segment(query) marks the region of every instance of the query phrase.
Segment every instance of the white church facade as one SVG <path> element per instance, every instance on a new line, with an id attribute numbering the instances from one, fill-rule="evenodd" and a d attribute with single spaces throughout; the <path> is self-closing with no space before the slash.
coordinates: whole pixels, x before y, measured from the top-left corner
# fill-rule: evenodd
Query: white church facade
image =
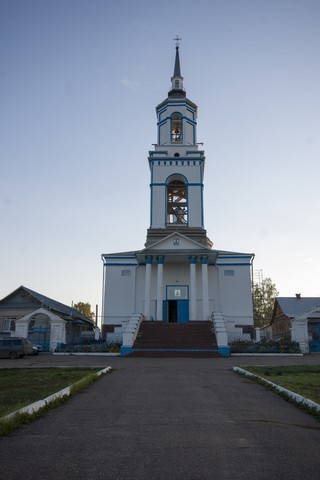
<path id="1" fill-rule="evenodd" d="M 117 338 L 123 341 L 122 353 L 126 354 L 132 350 L 141 322 L 185 323 L 202 321 L 211 322 L 216 335 L 218 352 L 228 356 L 230 342 L 234 335 L 250 335 L 253 329 L 252 284 L 252 266 L 254 254 L 216 250 L 207 235 L 204 225 L 204 204 L 203 200 L 205 157 L 197 142 L 197 105 L 186 97 L 180 67 L 179 48 L 177 44 L 171 89 L 166 99 L 156 107 L 158 138 L 153 151 L 149 151 L 150 183 L 150 226 L 147 231 L 145 247 L 140 250 L 106 254 L 102 254 L 103 266 L 102 329 L 106 332 L 109 339 Z"/>

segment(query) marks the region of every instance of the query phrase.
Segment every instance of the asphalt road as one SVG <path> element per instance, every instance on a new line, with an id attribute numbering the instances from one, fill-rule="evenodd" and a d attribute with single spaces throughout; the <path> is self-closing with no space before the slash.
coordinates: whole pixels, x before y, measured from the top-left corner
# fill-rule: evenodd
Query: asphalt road
<path id="1" fill-rule="evenodd" d="M 320 469 L 320 423 L 266 388 L 236 374 L 231 369 L 233 365 L 256 364 L 295 364 L 320 363 L 320 356 L 278 359 L 249 358 L 209 359 L 131 359 L 96 357 L 54 357 L 49 355 L 13 361 L 0 360 L 0 367 L 13 366 L 87 365 L 112 366 L 114 371 L 101 379 L 57 409 L 0 440 L 0 478 L 8 480 L 24 479 L 131 480 L 242 480 L 293 479 L 318 478 Z"/>

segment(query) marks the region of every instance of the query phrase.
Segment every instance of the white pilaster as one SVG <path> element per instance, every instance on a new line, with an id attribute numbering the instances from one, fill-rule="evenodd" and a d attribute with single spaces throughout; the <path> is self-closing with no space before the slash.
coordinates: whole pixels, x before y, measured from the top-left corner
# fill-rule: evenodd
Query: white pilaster
<path id="1" fill-rule="evenodd" d="M 203 320 L 208 320 L 209 318 L 209 310 L 208 289 L 208 257 L 204 256 L 201 257 L 202 265 L 202 293 L 203 315 Z"/>
<path id="2" fill-rule="evenodd" d="M 156 320 L 162 321 L 163 319 L 163 268 L 164 258 L 163 256 L 159 256 L 158 258 L 157 256 L 157 305 Z"/>
<path id="3" fill-rule="evenodd" d="M 146 258 L 146 262 L 145 283 L 145 300 L 144 315 L 147 320 L 150 320 L 151 314 L 151 278 L 152 260 L 152 256 L 147 256 Z"/>
<path id="4" fill-rule="evenodd" d="M 190 258 L 189 256 L 190 268 L 190 320 L 197 320 L 196 297 L 196 265 L 197 257 L 195 256 L 191 256 Z"/>

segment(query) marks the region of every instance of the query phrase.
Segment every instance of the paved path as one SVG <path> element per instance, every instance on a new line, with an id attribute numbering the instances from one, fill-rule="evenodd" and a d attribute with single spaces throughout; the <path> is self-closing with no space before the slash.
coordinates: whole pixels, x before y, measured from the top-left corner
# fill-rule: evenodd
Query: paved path
<path id="1" fill-rule="evenodd" d="M 243 480 L 268 480 L 277 478 L 284 480 L 318 478 L 320 469 L 320 423 L 262 386 L 254 383 L 232 372 L 232 365 L 277 363 L 295 364 L 320 363 L 320 356 L 280 359 L 144 359 L 52 357 L 48 356 L 31 357 L 19 365 L 69 365 L 73 364 L 111 366 L 116 369 L 62 406 L 5 438 L 0 439 L 0 477 L 9 480 L 23 479 L 132 480 Z M 0 361 L 0 366 L 5 367 L 8 363 Z"/>

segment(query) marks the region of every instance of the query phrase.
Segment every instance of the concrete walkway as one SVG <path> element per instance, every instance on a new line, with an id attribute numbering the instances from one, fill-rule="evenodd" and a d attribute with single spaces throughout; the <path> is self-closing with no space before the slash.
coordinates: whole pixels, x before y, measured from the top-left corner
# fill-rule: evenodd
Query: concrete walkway
<path id="1" fill-rule="evenodd" d="M 0 440 L 0 464 L 1 478 L 11 480 L 22 479 L 133 480 L 213 480 L 268 480 L 278 477 L 282 480 L 303 479 L 307 477 L 318 478 L 320 469 L 320 423 L 262 386 L 235 374 L 231 369 L 233 365 L 264 364 L 320 364 L 320 356 L 276 358 L 180 359 L 156 359 L 88 357 L 59 357 L 42 355 L 14 362 L 1 359 L 0 366 L 98 365 L 102 367 L 110 365 L 114 368 L 113 373 L 104 377 L 54 411 Z"/>

